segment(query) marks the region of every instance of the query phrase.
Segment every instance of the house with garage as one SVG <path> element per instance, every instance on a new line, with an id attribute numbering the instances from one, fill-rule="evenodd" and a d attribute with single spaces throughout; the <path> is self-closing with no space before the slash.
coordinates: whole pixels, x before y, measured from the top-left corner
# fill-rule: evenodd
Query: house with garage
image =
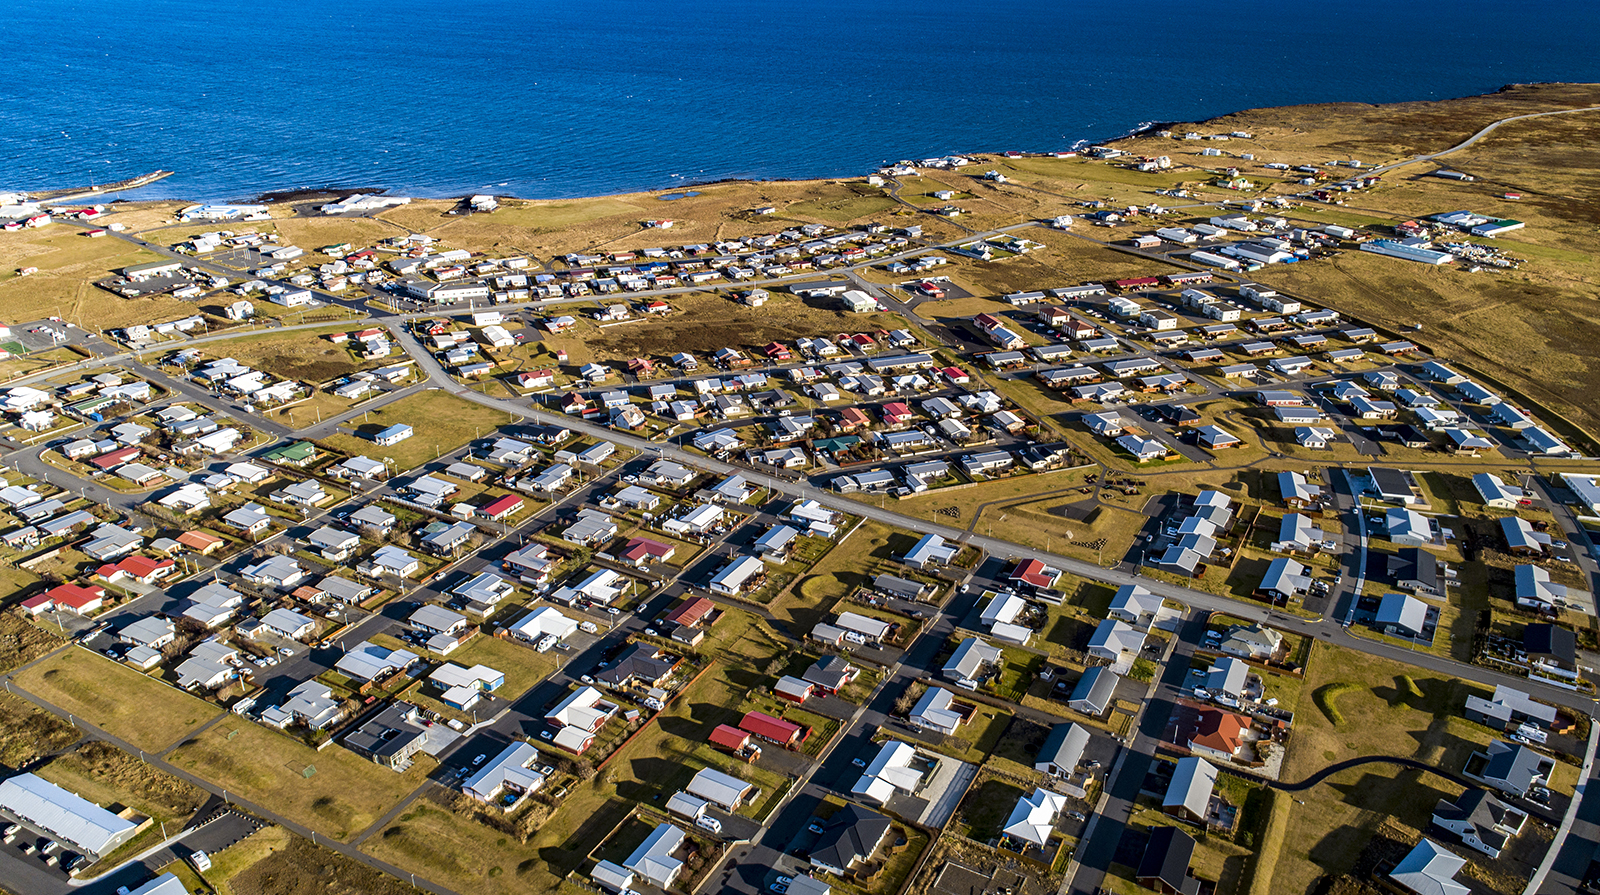
<path id="1" fill-rule="evenodd" d="M 1513 838 L 1521 832 L 1527 821 L 1526 813 L 1505 803 L 1486 790 L 1473 788 L 1466 791 L 1455 800 L 1441 799 L 1433 810 L 1432 820 L 1435 825 L 1456 835 L 1462 843 L 1492 858 L 1497 859 Z"/>
<path id="2" fill-rule="evenodd" d="M 1145 643 L 1145 633 L 1118 619 L 1105 619 L 1100 622 L 1088 645 L 1088 656 L 1110 662 L 1114 667 L 1128 665 L 1137 658 Z"/>

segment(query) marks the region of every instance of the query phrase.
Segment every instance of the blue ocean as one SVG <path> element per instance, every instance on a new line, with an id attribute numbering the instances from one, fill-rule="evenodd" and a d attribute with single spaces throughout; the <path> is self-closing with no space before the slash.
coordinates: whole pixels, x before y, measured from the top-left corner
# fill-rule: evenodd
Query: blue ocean
<path id="1" fill-rule="evenodd" d="M 861 174 L 888 160 L 980 151 L 1046 151 L 1120 135 L 1147 121 L 1193 120 L 1251 107 L 1330 101 L 1384 102 L 1475 95 L 1515 81 L 1600 81 L 1600 5 L 1588 0 L 1552 0 L 1534 5 L 1494 0 L 1447 3 L 1147 2 L 1136 4 L 1069 0 L 722 2 L 715 0 L 342 0 L 271 0 L 242 4 L 195 0 L 3 0 L 0 11 L 7 72 L 0 84 L 0 189 L 74 186 L 168 168 L 177 175 L 127 197 L 229 200 L 282 189 L 375 187 L 414 197 L 479 193 L 554 198 L 665 188 L 725 178 L 802 178 Z"/>

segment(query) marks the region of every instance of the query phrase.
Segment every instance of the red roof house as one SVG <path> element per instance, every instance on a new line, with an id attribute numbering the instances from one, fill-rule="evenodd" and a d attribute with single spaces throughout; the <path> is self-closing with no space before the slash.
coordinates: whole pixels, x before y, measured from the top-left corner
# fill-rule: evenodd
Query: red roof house
<path id="1" fill-rule="evenodd" d="M 698 625 L 715 606 L 712 600 L 706 597 L 698 596 L 681 604 L 665 617 L 665 621 L 687 626 Z"/>
<path id="2" fill-rule="evenodd" d="M 886 424 L 893 425 L 903 424 L 914 418 L 909 406 L 902 402 L 890 402 L 883 405 L 881 409 L 882 418 Z"/>
<path id="3" fill-rule="evenodd" d="M 737 728 L 723 724 L 717 726 L 709 736 L 709 742 L 714 746 L 737 754 L 746 749 L 749 745 L 751 734 Z"/>
<path id="4" fill-rule="evenodd" d="M 177 542 L 182 545 L 205 555 L 222 546 L 225 542 L 220 538 L 205 532 L 197 531 L 189 531 L 181 534 L 176 538 Z"/>
<path id="5" fill-rule="evenodd" d="M 671 545 L 645 538 L 636 538 L 630 540 L 619 555 L 622 560 L 637 566 L 653 562 L 659 562 L 669 560 L 674 554 L 676 548 Z"/>
<path id="6" fill-rule="evenodd" d="M 90 459 L 91 464 L 102 470 L 109 470 L 128 462 L 140 456 L 142 450 L 137 446 L 127 446 Z"/>
<path id="7" fill-rule="evenodd" d="M 840 428 L 844 431 L 850 431 L 864 427 L 870 424 L 870 419 L 865 412 L 856 407 L 846 407 L 840 411 Z"/>
<path id="8" fill-rule="evenodd" d="M 95 574 L 101 578 L 113 583 L 123 578 L 128 578 L 144 584 L 150 584 L 176 570 L 175 560 L 167 559 L 158 561 L 141 555 L 131 555 L 114 564 L 102 565 Z"/>
<path id="9" fill-rule="evenodd" d="M 57 586 L 22 603 L 22 607 L 34 615 L 53 610 L 64 610 L 84 615 L 94 612 L 103 606 L 106 591 L 98 586 L 83 586 L 69 583 Z"/>
<path id="10" fill-rule="evenodd" d="M 524 500 L 518 495 L 506 495 L 477 510 L 479 514 L 488 519 L 498 521 L 512 515 L 524 506 Z"/>
<path id="11" fill-rule="evenodd" d="M 740 722 L 739 728 L 761 739 L 783 746 L 787 748 L 804 741 L 808 733 L 807 729 L 788 721 L 759 712 L 748 712 Z"/>
<path id="12" fill-rule="evenodd" d="M 1047 589 L 1053 586 L 1059 577 L 1060 572 L 1046 565 L 1042 561 L 1035 559 L 1027 559 L 1019 562 L 1008 576 L 1010 580 L 1024 583 L 1037 588 Z"/>
<path id="13" fill-rule="evenodd" d="M 1191 751 L 1228 758 L 1236 757 L 1243 744 L 1242 733 L 1250 727 L 1249 719 L 1234 713 L 1206 707 L 1199 712 L 1199 723 L 1188 745 Z"/>

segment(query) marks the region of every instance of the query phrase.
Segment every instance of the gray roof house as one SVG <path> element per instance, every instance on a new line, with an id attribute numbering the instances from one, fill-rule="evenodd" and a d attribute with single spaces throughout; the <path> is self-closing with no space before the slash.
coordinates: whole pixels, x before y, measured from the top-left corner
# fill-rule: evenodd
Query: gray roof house
<path id="1" fill-rule="evenodd" d="M 1087 670 L 1078 681 L 1069 698 L 1068 707 L 1093 717 L 1099 717 L 1107 711 L 1112 702 L 1118 677 L 1110 668 L 1105 666 L 1095 666 Z"/>
<path id="2" fill-rule="evenodd" d="M 1486 752 L 1476 753 L 1468 762 L 1466 776 L 1473 777 L 1514 797 L 1523 797 L 1536 786 L 1548 785 L 1549 777 L 1555 762 L 1525 745 L 1497 740 L 1490 743 Z"/>
<path id="3" fill-rule="evenodd" d="M 962 642 L 942 669 L 944 675 L 955 681 L 973 681 L 985 665 L 998 663 L 1002 655 L 1001 648 L 993 646 L 976 637 L 969 637 Z"/>
<path id="4" fill-rule="evenodd" d="M 1077 724 L 1066 723 L 1054 725 L 1035 758 L 1035 769 L 1044 773 L 1063 778 L 1072 776 L 1082 759 L 1090 740 L 1090 734 L 1087 728 Z"/>
<path id="5" fill-rule="evenodd" d="M 1163 811 L 1167 814 L 1185 818 L 1200 824 L 1206 821 L 1210 801 L 1219 773 L 1216 767 L 1197 755 L 1179 759 L 1163 800 Z"/>

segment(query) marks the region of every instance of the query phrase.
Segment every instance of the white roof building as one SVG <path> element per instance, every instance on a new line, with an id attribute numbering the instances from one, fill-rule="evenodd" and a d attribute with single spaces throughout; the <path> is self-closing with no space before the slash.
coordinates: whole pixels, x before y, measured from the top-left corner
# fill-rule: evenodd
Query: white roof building
<path id="1" fill-rule="evenodd" d="M 914 794 L 924 774 L 910 766 L 917 757 L 916 749 L 901 740 L 889 739 L 882 744 L 878 752 L 852 788 L 852 794 L 881 806 L 887 803 L 897 792 L 909 795 Z"/>
<path id="2" fill-rule="evenodd" d="M 30 773 L 23 773 L 0 781 L 0 810 L 18 819 L 81 852 L 98 856 L 113 850 L 135 834 L 136 825 L 97 805 Z"/>
<path id="3" fill-rule="evenodd" d="M 524 794 L 535 792 L 543 786 L 545 779 L 541 773 L 530 769 L 534 763 L 542 761 L 539 751 L 527 742 L 518 742 L 510 745 L 462 784 L 462 792 L 482 802 L 492 802 L 503 792 L 508 790 Z"/>
<path id="4" fill-rule="evenodd" d="M 1041 788 L 1036 788 L 1034 793 L 1020 798 L 1002 830 L 1006 835 L 1018 840 L 1027 842 L 1041 848 L 1047 845 L 1059 813 L 1066 807 L 1067 797 Z"/>

